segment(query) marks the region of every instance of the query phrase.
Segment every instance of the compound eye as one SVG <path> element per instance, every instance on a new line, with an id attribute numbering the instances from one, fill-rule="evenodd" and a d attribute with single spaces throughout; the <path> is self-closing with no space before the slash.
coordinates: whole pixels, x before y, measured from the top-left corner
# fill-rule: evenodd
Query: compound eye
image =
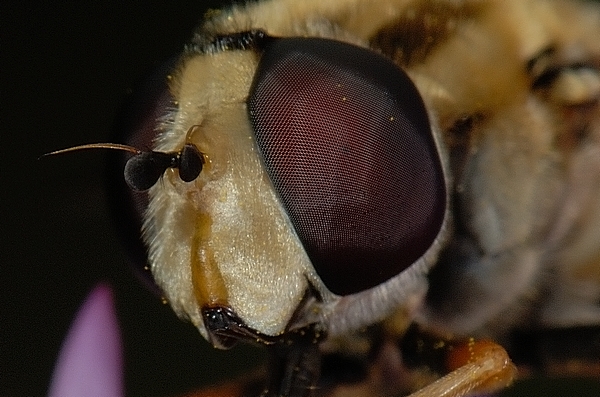
<path id="1" fill-rule="evenodd" d="M 413 83 L 405 73 L 388 60 L 369 50 L 336 41 L 314 38 L 286 38 L 276 40 L 266 48 L 258 67 L 248 101 L 249 114 L 258 146 L 271 179 L 316 271 L 329 289 L 339 295 L 347 295 L 374 287 L 402 272 L 424 254 L 439 232 L 445 213 L 445 186 L 439 157 L 423 102 Z"/>

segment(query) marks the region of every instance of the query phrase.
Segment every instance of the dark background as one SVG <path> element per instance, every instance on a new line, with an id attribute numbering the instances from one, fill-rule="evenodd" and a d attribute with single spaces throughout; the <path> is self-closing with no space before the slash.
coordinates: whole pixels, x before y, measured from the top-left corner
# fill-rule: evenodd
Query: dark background
<path id="1" fill-rule="evenodd" d="M 79 144 L 110 141 L 113 120 L 127 94 L 141 78 L 181 51 L 208 6 L 220 3 L 199 0 L 186 2 L 152 0 L 141 2 L 5 2 L 1 3 L 1 112 L 0 127 L 2 136 L 1 177 L 2 244 L 0 263 L 0 396 L 42 396 L 46 394 L 53 364 L 72 317 L 87 294 L 98 281 L 108 281 L 114 288 L 126 351 L 126 377 L 128 396 L 165 396 L 183 392 L 197 385 L 238 372 L 256 362 L 255 358 L 212 349 L 191 325 L 178 320 L 170 308 L 145 290 L 130 273 L 124 249 L 116 236 L 114 222 L 107 208 L 103 183 L 106 151 L 88 151 L 37 160 L 42 153 Z"/>
<path id="2" fill-rule="evenodd" d="M 126 351 L 126 386 L 128 396 L 166 396 L 184 392 L 198 385 L 232 376 L 256 363 L 255 350 L 237 348 L 230 352 L 214 351 L 191 325 L 178 321 L 172 311 L 144 289 L 129 272 L 125 252 L 114 232 L 114 222 L 106 206 L 103 178 L 105 152 L 83 152 L 37 160 L 42 153 L 83 143 L 109 141 L 115 116 L 126 95 L 138 80 L 182 49 L 207 7 L 224 2 L 153 0 L 131 4 L 119 2 L 28 3 L 11 0 L 0 3 L 1 110 L 0 127 L 2 136 L 1 179 L 0 324 L 0 397 L 45 395 L 54 361 L 73 315 L 89 291 L 99 281 L 107 281 L 114 287 Z M 589 382 L 580 385 L 577 393 L 569 382 L 544 380 L 533 385 L 534 389 L 525 393 L 530 396 L 563 395 L 599 395 L 597 384 Z"/>

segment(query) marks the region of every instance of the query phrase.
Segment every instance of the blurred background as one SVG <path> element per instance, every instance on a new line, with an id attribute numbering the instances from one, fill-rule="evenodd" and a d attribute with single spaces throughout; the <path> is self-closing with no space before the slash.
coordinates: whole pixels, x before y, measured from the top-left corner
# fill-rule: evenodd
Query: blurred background
<path id="1" fill-rule="evenodd" d="M 256 358 L 239 354 L 239 349 L 229 352 L 215 351 L 203 339 L 194 327 L 177 319 L 171 309 L 141 286 L 128 269 L 125 250 L 115 233 L 115 222 L 107 207 L 104 186 L 105 151 L 89 151 L 37 160 L 43 153 L 83 143 L 109 141 L 115 116 L 129 92 L 142 79 L 168 59 L 181 52 L 208 7 L 218 7 L 223 1 L 70 2 L 31 3 L 8 0 L 0 3 L 1 77 L 2 184 L 0 273 L 0 397 L 45 396 L 54 361 L 73 315 L 88 293 L 98 281 L 107 281 L 114 287 L 126 352 L 126 387 L 129 396 L 164 396 L 176 394 L 240 371 L 256 364 Z"/>
<path id="2" fill-rule="evenodd" d="M 128 396 L 173 396 L 210 382 L 230 377 L 256 364 L 256 350 L 240 346 L 228 352 L 213 350 L 191 325 L 179 321 L 168 306 L 145 290 L 129 272 L 125 251 L 115 233 L 115 224 L 106 205 L 104 186 L 105 151 L 90 151 L 37 160 L 43 153 L 83 143 L 110 141 L 113 119 L 126 96 L 137 82 L 167 59 L 180 52 L 207 8 L 220 6 L 229 2 L 151 0 L 143 2 L 61 2 L 34 3 L 9 0 L 0 3 L 1 117 L 2 151 L 0 173 L 1 182 L 0 321 L 0 397 L 45 396 L 56 356 L 73 315 L 87 294 L 98 281 L 106 281 L 114 287 L 126 352 L 126 384 Z M 542 380 L 525 383 L 510 395 L 546 396 L 555 395 L 600 396 L 600 385 L 591 381 Z"/>

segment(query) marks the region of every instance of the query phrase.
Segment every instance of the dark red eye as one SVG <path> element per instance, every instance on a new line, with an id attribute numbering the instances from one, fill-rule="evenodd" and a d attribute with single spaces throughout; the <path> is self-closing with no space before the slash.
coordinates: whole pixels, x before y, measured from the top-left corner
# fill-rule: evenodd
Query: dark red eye
<path id="1" fill-rule="evenodd" d="M 420 95 L 407 75 L 388 60 L 366 49 L 335 41 L 315 38 L 287 38 L 276 40 L 266 48 L 259 65 L 248 100 L 249 113 L 259 147 L 269 174 L 284 206 L 318 274 L 331 291 L 340 295 L 352 294 L 378 285 L 401 272 L 423 255 L 438 234 L 445 213 L 445 188 L 440 160 L 432 135 L 426 111 Z"/>

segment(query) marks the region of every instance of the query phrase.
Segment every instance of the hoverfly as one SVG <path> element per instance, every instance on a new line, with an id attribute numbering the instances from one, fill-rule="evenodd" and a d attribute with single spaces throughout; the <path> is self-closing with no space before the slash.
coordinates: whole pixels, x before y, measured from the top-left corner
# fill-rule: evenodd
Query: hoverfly
<path id="1" fill-rule="evenodd" d="M 177 315 L 193 323 L 213 346 L 227 349 L 240 340 L 266 345 L 274 356 L 269 381 L 255 391 L 268 396 L 351 395 L 400 395 L 419 388 L 415 395 L 458 396 L 495 390 L 510 382 L 515 372 L 503 349 L 489 342 L 473 343 L 466 337 L 490 338 L 511 347 L 513 333 L 586 327 L 597 335 L 600 321 L 600 9 L 598 4 L 575 1 L 331 0 L 274 0 L 235 6 L 208 16 L 169 75 L 169 81 L 148 114 L 155 118 L 131 135 L 130 145 L 94 144 L 70 149 L 107 147 L 133 153 L 125 167 L 125 178 L 142 206 L 143 232 L 153 277 Z M 569 372 L 568 360 L 581 360 L 588 371 L 600 371 L 600 359 L 592 353 L 591 357 L 548 357 L 542 365 L 550 372 Z M 429 387 L 424 385 L 440 375 L 435 366 L 447 353 L 457 361 L 439 372 L 454 371 Z M 349 380 L 344 370 L 328 371 L 327 359 L 339 370 L 349 361 L 360 364 L 360 374 Z"/>

